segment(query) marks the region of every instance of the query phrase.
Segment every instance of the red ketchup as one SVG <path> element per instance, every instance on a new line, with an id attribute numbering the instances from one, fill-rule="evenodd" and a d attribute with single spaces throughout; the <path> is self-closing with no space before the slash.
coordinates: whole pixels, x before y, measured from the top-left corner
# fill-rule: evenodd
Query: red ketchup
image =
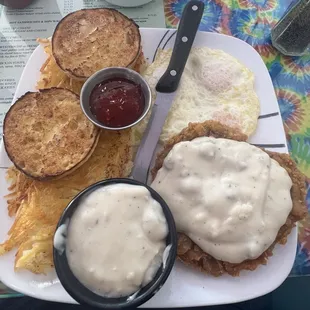
<path id="1" fill-rule="evenodd" d="M 90 110 L 99 122 L 106 126 L 117 128 L 129 125 L 135 122 L 143 113 L 145 101 L 143 91 L 142 93 L 141 85 L 135 84 L 134 82 L 124 78 L 111 78 L 113 79 L 106 80 L 96 85 L 92 91 L 90 97 Z"/>

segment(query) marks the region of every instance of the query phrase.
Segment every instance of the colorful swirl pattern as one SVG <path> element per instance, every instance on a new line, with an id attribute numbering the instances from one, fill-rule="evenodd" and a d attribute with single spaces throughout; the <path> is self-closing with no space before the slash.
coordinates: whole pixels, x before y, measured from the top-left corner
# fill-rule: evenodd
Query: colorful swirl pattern
<path id="1" fill-rule="evenodd" d="M 310 275 L 310 54 L 300 57 L 289 57 L 281 55 L 271 44 L 270 33 L 271 29 L 282 16 L 290 5 L 292 0 L 203 0 L 205 4 L 205 12 L 199 30 L 217 32 L 235 36 L 252 45 L 261 55 L 267 66 L 275 88 L 286 133 L 287 133 L 289 150 L 292 157 L 296 162 L 299 168 L 307 176 L 307 204 L 309 212 L 308 218 L 299 225 L 299 239 L 295 263 L 291 275 Z M 165 11 L 167 27 L 175 27 L 178 23 L 183 9 L 187 2 L 186 0 L 165 0 Z"/>

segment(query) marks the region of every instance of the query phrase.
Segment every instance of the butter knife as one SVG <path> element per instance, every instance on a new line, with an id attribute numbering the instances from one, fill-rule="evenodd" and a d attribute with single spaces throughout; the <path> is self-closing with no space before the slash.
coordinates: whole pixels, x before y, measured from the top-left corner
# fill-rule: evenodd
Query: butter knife
<path id="1" fill-rule="evenodd" d="M 172 55 L 167 69 L 158 82 L 156 86 L 157 96 L 151 114 L 151 116 L 137 152 L 131 177 L 136 180 L 145 183 L 147 182 L 149 167 L 165 121 L 171 106 L 183 72 L 203 14 L 204 8 L 204 3 L 200 1 L 194 0 L 188 2 L 183 11 L 181 19 L 178 28 Z"/>

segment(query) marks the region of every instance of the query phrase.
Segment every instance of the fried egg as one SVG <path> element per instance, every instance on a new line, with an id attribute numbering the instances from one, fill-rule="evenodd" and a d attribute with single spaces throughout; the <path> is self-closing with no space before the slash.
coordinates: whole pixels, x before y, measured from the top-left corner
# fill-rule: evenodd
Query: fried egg
<path id="1" fill-rule="evenodd" d="M 177 134 L 191 122 L 202 122 L 206 120 L 216 120 L 228 126 L 237 128 L 243 133 L 249 136 L 255 131 L 260 110 L 260 106 L 258 98 L 254 88 L 254 74 L 245 66 L 235 58 L 221 50 L 212 49 L 205 47 L 199 48 L 192 48 L 171 108 L 167 118 L 160 138 L 161 142 L 165 142 L 171 137 Z M 156 59 L 147 69 L 144 73 L 145 78 L 152 89 L 154 100 L 156 95 L 155 87 L 159 79 L 165 71 L 167 67 L 172 53 L 171 49 L 167 50 L 159 50 Z"/>

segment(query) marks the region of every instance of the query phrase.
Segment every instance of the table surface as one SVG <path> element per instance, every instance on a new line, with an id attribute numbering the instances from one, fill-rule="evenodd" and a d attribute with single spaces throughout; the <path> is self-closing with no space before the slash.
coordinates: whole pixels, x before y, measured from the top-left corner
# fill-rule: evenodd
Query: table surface
<path id="1" fill-rule="evenodd" d="M 270 73 L 276 93 L 287 137 L 290 154 L 297 164 L 299 169 L 305 174 L 307 182 L 307 205 L 309 212 L 308 216 L 299 226 L 299 238 L 296 259 L 291 275 L 310 275 L 310 57 L 309 53 L 301 57 L 288 57 L 281 54 L 271 46 L 270 30 L 282 16 L 290 4 L 291 0 L 211 0 L 213 1 L 203 0 L 205 4 L 205 10 L 199 30 L 217 32 L 240 38 L 253 46 L 261 55 Z M 166 27 L 171 28 L 176 27 L 187 0 L 164 0 L 164 10 L 166 21 Z M 7 294 L 7 288 L 0 288 L 0 294 Z"/>

